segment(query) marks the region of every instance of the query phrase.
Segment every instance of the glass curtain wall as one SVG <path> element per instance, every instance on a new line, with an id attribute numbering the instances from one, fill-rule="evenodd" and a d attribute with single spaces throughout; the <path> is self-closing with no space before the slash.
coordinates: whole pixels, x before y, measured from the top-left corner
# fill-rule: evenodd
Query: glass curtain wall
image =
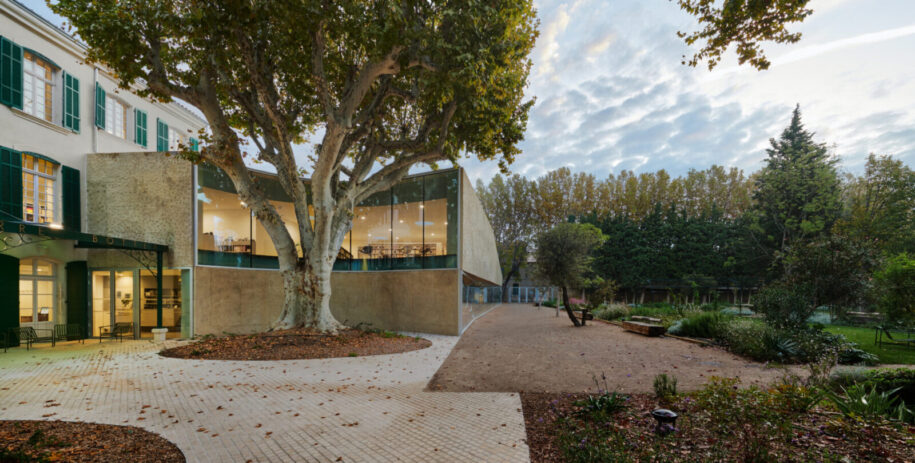
<path id="1" fill-rule="evenodd" d="M 391 189 L 377 193 L 355 207 L 352 231 L 344 237 L 334 270 L 356 271 L 437 268 L 455 268 L 457 264 L 457 225 L 458 169 L 409 177 Z M 239 199 L 230 179 L 216 168 L 203 165 L 198 167 L 198 263 L 204 265 L 256 268 L 278 268 L 276 250 L 266 230 Z M 258 181 L 281 216 L 294 241 L 298 242 L 297 223 L 292 202 L 286 196 L 275 177 L 257 174 Z"/>

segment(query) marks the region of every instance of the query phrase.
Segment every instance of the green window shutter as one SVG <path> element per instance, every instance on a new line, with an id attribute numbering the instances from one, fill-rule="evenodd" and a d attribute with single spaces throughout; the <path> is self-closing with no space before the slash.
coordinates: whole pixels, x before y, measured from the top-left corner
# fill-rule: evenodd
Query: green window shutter
<path id="1" fill-rule="evenodd" d="M 22 156 L 20 152 L 6 148 L 0 146 L 0 220 L 12 218 L 16 218 L 21 220 L 23 211 L 22 200 Z"/>
<path id="2" fill-rule="evenodd" d="M 19 109 L 23 109 L 23 97 L 22 93 L 23 81 L 22 54 L 22 47 L 18 45 L 6 38 L 0 37 L 0 103 L 12 107 Z"/>
<path id="3" fill-rule="evenodd" d="M 68 324 L 77 324 L 81 327 L 83 336 L 88 336 L 88 318 L 89 308 L 88 290 L 89 286 L 88 281 L 88 267 L 86 261 L 71 261 L 66 264 L 66 283 L 67 287 L 66 310 Z"/>
<path id="4" fill-rule="evenodd" d="M 61 170 L 62 174 L 63 225 L 66 230 L 75 231 L 81 231 L 81 214 L 80 195 L 81 191 L 79 170 L 64 165 Z"/>
<path id="5" fill-rule="evenodd" d="M 95 120 L 95 124 L 98 128 L 105 129 L 106 119 L 106 92 L 96 83 L 96 99 Z"/>
<path id="6" fill-rule="evenodd" d="M 11 328 L 19 328 L 19 259 L 13 256 L 0 254 L 0 332 L 8 333 Z M 19 340 L 15 337 L 7 337 L 8 347 L 14 347 L 19 345 Z"/>
<path id="7" fill-rule="evenodd" d="M 190 147 L 191 151 L 198 152 L 199 152 L 199 142 L 197 138 L 191 137 L 189 141 L 190 143 Z"/>
<path id="8" fill-rule="evenodd" d="M 63 126 L 79 134 L 80 128 L 79 97 L 79 80 L 64 71 L 63 76 L 64 83 Z"/>
<path id="9" fill-rule="evenodd" d="M 168 125 L 164 122 L 157 118 L 157 151 L 161 152 L 168 151 Z"/>
<path id="10" fill-rule="evenodd" d="M 143 111 L 135 108 L 135 143 L 144 147 L 148 147 L 147 138 L 147 114 Z"/>

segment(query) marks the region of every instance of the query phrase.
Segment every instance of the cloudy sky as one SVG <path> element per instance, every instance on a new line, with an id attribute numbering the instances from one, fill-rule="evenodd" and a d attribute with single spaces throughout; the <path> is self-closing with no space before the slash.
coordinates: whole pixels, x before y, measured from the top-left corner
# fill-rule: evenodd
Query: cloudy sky
<path id="1" fill-rule="evenodd" d="M 625 169 L 641 172 L 665 169 L 675 175 L 715 164 L 740 167 L 748 172 L 760 169 L 769 137 L 777 136 L 788 122 L 793 105 L 800 104 L 806 125 L 841 158 L 843 169 L 858 173 L 868 153 L 891 154 L 915 167 L 915 0 L 812 0 L 813 15 L 794 29 L 804 34 L 799 44 L 765 46 L 773 66 L 762 73 L 747 66 L 738 67 L 732 53 L 713 71 L 680 65 L 682 55 L 692 53 L 675 34 L 697 28 L 695 21 L 669 0 L 536 0 L 541 32 L 532 57 L 534 64 L 527 94 L 536 99 L 520 154 L 511 170 L 533 178 L 561 166 L 602 176 Z M 480 177 L 487 179 L 497 168 L 494 162 L 483 163 L 470 159 L 462 162 L 474 180 Z M 41 0 L 24 1 L 41 14 L 51 16 Z"/>

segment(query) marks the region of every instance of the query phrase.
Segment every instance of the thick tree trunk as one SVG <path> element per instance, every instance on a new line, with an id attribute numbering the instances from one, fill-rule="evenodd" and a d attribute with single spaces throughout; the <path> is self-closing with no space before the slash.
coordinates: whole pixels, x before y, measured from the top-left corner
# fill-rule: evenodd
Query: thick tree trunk
<path id="1" fill-rule="evenodd" d="M 573 323 L 576 328 L 582 326 L 577 317 L 573 313 L 569 299 L 567 287 L 563 285 L 561 288 L 563 303 L 566 312 L 570 319 Z"/>
<path id="2" fill-rule="evenodd" d="M 332 266 L 319 266 L 315 268 L 304 263 L 287 270 L 281 270 L 284 284 L 284 305 L 281 315 L 272 326 L 273 330 L 295 328 L 304 326 L 311 327 L 322 332 L 335 332 L 344 326 L 335 319 L 331 312 L 329 303 L 331 294 L 330 282 Z"/>
<path id="3" fill-rule="evenodd" d="M 513 262 L 510 270 L 505 276 L 504 280 L 502 284 L 502 302 L 510 302 L 509 297 L 508 291 L 508 286 L 513 276 L 519 272 L 520 266 L 520 262 Z"/>

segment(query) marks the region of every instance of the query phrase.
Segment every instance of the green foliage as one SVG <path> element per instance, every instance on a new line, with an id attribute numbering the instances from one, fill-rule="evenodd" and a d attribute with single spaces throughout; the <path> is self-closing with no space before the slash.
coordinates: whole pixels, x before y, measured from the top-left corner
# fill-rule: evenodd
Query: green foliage
<path id="1" fill-rule="evenodd" d="M 791 123 L 782 133 L 778 140 L 770 139 L 771 147 L 767 152 L 766 166 L 756 175 L 756 187 L 753 196 L 755 202 L 752 211 L 756 221 L 755 228 L 772 256 L 801 240 L 811 239 L 829 232 L 842 210 L 840 182 L 836 168 L 837 159 L 830 156 L 825 145 L 813 141 L 813 133 L 806 130 L 801 121 L 800 110 L 798 106 L 793 113 Z"/>
<path id="2" fill-rule="evenodd" d="M 841 308 L 856 308 L 863 305 L 870 290 L 871 275 L 878 264 L 875 251 L 868 243 L 837 235 L 831 234 L 807 241 L 797 242 L 789 247 L 783 261 L 784 272 L 783 281 L 788 285 L 804 288 L 808 292 L 811 304 L 815 307 L 826 305 L 837 311 Z"/>
<path id="3" fill-rule="evenodd" d="M 496 246 L 503 275 L 503 284 L 507 285 L 511 279 L 519 277 L 520 270 L 526 263 L 528 251 L 533 246 L 533 238 L 539 227 L 535 202 L 535 182 L 517 174 L 504 178 L 497 174 L 486 186 L 478 179 L 476 191 L 492 226 L 496 242 Z M 504 291 L 502 299 L 507 300 L 509 291 Z"/>
<path id="4" fill-rule="evenodd" d="M 575 402 L 576 406 L 580 407 L 577 412 L 580 415 L 586 415 L 592 419 L 596 419 L 605 418 L 624 409 L 629 398 L 629 396 L 615 392 L 603 392 L 596 395 L 588 395 L 585 399 Z"/>
<path id="5" fill-rule="evenodd" d="M 680 320 L 676 325 L 669 330 L 672 334 L 690 337 L 713 339 L 717 339 L 721 337 L 721 333 L 733 317 L 719 312 L 698 312 Z"/>
<path id="6" fill-rule="evenodd" d="M 543 301 L 541 305 L 546 307 L 555 308 L 557 307 L 557 301 L 554 299 L 549 299 L 551 300 Z"/>
<path id="7" fill-rule="evenodd" d="M 895 369 L 884 369 L 872 370 L 866 373 L 864 380 L 865 384 L 875 387 L 882 392 L 896 390 L 899 399 L 915 410 L 915 369 L 909 368 L 897 368 Z"/>
<path id="8" fill-rule="evenodd" d="M 890 156 L 876 156 L 872 153 L 868 158 L 863 176 L 853 178 L 847 185 L 845 191 L 847 212 L 837 225 L 843 234 L 862 240 L 873 240 L 880 249 L 889 255 L 904 252 L 915 253 L 915 172 L 901 161 Z"/>
<path id="9" fill-rule="evenodd" d="M 579 284 L 590 269 L 591 253 L 605 239 L 599 229 L 590 224 L 566 223 L 558 224 L 549 230 L 538 235 L 536 254 L 536 271 L 539 278 L 548 283 L 561 288 L 564 300 L 563 305 L 569 310 L 567 298 L 567 288 L 575 287 Z M 573 322 L 578 327 L 578 323 L 573 317 Z M 568 315 L 572 318 L 571 311 Z"/>
<path id="10" fill-rule="evenodd" d="M 887 321 L 906 323 L 915 323 L 915 258 L 910 258 L 907 254 L 903 253 L 887 260 L 886 264 L 875 275 L 878 298 L 878 307 L 887 317 Z"/>
<path id="11" fill-rule="evenodd" d="M 668 400 L 677 396 L 677 379 L 674 377 L 663 373 L 658 375 L 654 378 L 653 387 L 656 398 L 664 400 Z"/>
<path id="12" fill-rule="evenodd" d="M 678 32 L 678 36 L 684 39 L 688 46 L 704 42 L 701 49 L 688 60 L 684 57 L 684 63 L 694 67 L 703 61 L 707 61 L 710 71 L 718 64 L 723 53 L 729 49 L 731 45 L 735 45 L 739 64 L 747 63 L 759 70 L 767 70 L 771 63 L 766 57 L 760 45 L 761 42 L 790 43 L 798 42 L 802 36 L 800 32 L 791 33 L 785 28 L 788 24 L 801 22 L 814 11 L 806 7 L 809 0 L 783 0 L 757 1 L 731 0 L 722 2 L 711 0 L 676 0 L 681 9 L 697 18 L 703 29 L 689 34 Z"/>
<path id="13" fill-rule="evenodd" d="M 763 287 L 754 298 L 754 309 L 759 313 L 763 314 L 769 324 L 778 329 L 796 330 L 805 327 L 808 319 L 815 311 L 816 307 L 810 295 L 810 289 L 805 285 L 798 286 L 782 283 Z"/>
<path id="14" fill-rule="evenodd" d="M 629 315 L 630 313 L 629 307 L 624 304 L 609 304 L 607 305 L 603 305 L 594 312 L 594 316 L 597 318 L 608 321 L 618 320 Z"/>
<path id="15" fill-rule="evenodd" d="M 887 391 L 880 391 L 876 386 L 856 385 L 846 388 L 842 388 L 842 394 L 830 391 L 826 395 L 834 404 L 838 410 L 846 416 L 870 418 L 884 417 L 901 421 L 915 421 L 915 414 L 906 407 L 905 403 L 900 402 L 898 397 L 894 396 L 898 389 Z"/>

